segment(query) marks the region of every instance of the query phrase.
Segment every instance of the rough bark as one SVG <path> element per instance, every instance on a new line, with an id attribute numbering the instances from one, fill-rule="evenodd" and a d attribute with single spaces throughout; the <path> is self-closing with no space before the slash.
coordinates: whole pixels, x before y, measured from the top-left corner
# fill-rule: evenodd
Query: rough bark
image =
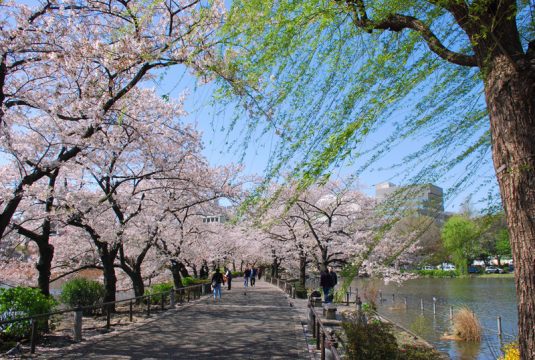
<path id="1" fill-rule="evenodd" d="M 116 286 L 117 280 L 116 276 L 114 263 L 116 254 L 109 252 L 106 245 L 102 250 L 99 247 L 100 256 L 103 267 L 104 286 L 105 290 L 104 302 L 112 302 L 116 301 Z M 112 311 L 115 311 L 115 303 L 108 308 Z"/>
<path id="2" fill-rule="evenodd" d="M 183 287 L 182 279 L 181 274 L 180 267 L 180 263 L 176 261 L 172 260 L 171 259 L 171 264 L 170 269 L 172 273 L 175 290 Z"/>
<path id="3" fill-rule="evenodd" d="M 50 289 L 51 267 L 52 262 L 54 253 L 54 247 L 46 241 L 41 242 L 37 242 L 39 250 L 39 259 L 36 265 L 36 268 L 38 272 L 38 286 L 40 290 L 44 295 L 49 296 L 50 294 Z"/>
<path id="4" fill-rule="evenodd" d="M 491 122 L 493 160 L 497 175 L 501 196 L 507 219 L 515 269 L 515 282 L 517 293 L 519 321 L 518 328 L 521 356 L 522 360 L 535 359 L 535 186 L 535 93 L 534 89 L 535 73 L 530 67 L 524 68 L 518 62 L 514 63 L 504 55 L 500 55 L 495 58 L 486 78 L 485 91 Z"/>

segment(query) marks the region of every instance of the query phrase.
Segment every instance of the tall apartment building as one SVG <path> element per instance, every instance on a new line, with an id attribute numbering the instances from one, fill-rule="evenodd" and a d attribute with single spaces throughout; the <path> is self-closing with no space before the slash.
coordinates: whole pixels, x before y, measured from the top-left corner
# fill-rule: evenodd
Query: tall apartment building
<path id="1" fill-rule="evenodd" d="M 413 210 L 423 215 L 432 216 L 436 218 L 442 218 L 444 215 L 444 207 L 443 192 L 442 188 L 432 184 L 416 184 L 404 186 L 398 186 L 389 182 L 384 182 L 376 185 L 376 199 L 379 204 L 385 201 L 392 201 L 393 206 L 397 206 L 401 210 Z"/>

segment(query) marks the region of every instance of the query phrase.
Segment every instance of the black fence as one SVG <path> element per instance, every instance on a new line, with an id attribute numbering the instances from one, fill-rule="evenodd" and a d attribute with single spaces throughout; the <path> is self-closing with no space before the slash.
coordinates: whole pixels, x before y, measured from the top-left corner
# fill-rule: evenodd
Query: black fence
<path id="1" fill-rule="evenodd" d="M 119 316 L 128 318 L 129 322 L 133 322 L 134 315 L 139 315 L 150 317 L 153 312 L 175 308 L 176 305 L 180 305 L 200 298 L 200 297 L 211 293 L 210 284 L 199 284 L 148 295 L 92 305 L 66 309 L 49 313 L 23 317 L 0 321 L 0 330 L 4 330 L 7 326 L 15 324 L 25 324 L 30 326 L 29 338 L 30 342 L 30 353 L 34 353 L 39 339 L 38 335 L 40 331 L 45 332 L 49 329 L 49 321 L 60 318 L 67 321 L 65 314 L 72 313 L 74 318 L 72 322 L 72 340 L 78 342 L 82 340 L 83 334 L 83 322 L 84 314 L 90 313 L 92 318 L 100 318 L 103 323 L 103 329 L 110 330 L 114 318 Z"/>

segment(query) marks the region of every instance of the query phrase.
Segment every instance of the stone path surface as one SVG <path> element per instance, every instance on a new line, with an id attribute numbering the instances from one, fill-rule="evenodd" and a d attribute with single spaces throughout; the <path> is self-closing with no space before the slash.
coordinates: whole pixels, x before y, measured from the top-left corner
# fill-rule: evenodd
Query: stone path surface
<path id="1" fill-rule="evenodd" d="M 248 288 L 246 296 L 240 279 L 235 279 L 231 292 L 224 289 L 222 301 L 214 303 L 211 297 L 204 297 L 195 304 L 168 311 L 138 327 L 118 334 L 112 334 L 97 341 L 83 342 L 70 349 L 55 354 L 49 358 L 60 359 L 228 359 L 310 359 L 301 323 L 302 314 L 286 295 L 276 287 L 262 281 L 257 281 L 255 288 Z"/>

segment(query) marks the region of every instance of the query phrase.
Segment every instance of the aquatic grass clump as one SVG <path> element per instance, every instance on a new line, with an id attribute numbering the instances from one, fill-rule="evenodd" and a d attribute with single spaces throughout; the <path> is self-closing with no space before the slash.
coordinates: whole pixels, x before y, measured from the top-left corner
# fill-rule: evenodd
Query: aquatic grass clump
<path id="1" fill-rule="evenodd" d="M 453 331 L 456 336 L 465 341 L 480 341 L 482 331 L 480 323 L 476 315 L 467 307 L 461 307 L 455 314 L 453 318 Z"/>
<path id="2" fill-rule="evenodd" d="M 363 297 L 368 304 L 370 305 L 373 310 L 377 310 L 377 300 L 379 293 L 379 289 L 376 284 L 372 283 L 367 283 L 364 287 L 362 291 L 363 295 Z"/>

